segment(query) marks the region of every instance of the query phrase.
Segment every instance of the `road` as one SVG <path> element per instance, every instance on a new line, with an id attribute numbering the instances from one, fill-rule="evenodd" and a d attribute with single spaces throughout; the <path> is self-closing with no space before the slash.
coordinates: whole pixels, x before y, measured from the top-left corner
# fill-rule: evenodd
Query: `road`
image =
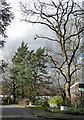
<path id="1" fill-rule="evenodd" d="M 15 105 L 3 105 L 1 106 L 0 107 L 0 120 L 35 120 L 34 116 L 33 115 L 30 111 L 30 110 L 23 107 L 22 107 Z"/>
<path id="2" fill-rule="evenodd" d="M 62 118 L 60 115 L 60 118 L 55 117 L 57 118 L 49 118 L 37 116 L 37 119 L 35 119 L 35 117 L 31 112 L 29 109 L 29 108 L 22 107 L 15 105 L 4 105 L 0 106 L 0 120 L 84 120 L 84 116 L 80 116 L 80 115 L 77 117 L 72 118 L 74 117 L 71 115 L 70 119 L 68 116 L 68 118 Z M 67 115 L 65 116 L 67 117 Z"/>

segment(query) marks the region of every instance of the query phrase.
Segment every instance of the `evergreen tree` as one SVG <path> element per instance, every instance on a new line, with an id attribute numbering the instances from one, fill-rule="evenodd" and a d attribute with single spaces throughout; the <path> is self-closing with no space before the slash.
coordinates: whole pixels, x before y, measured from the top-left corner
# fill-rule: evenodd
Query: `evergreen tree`
<path id="1" fill-rule="evenodd" d="M 16 74 L 16 79 L 17 79 L 16 83 L 19 84 L 19 91 L 21 94 L 22 98 L 24 98 L 24 92 L 25 78 L 24 80 L 25 72 L 25 66 L 23 62 L 23 60 L 24 60 L 26 55 L 27 55 L 29 51 L 28 50 L 27 43 L 26 45 L 23 41 L 21 44 L 21 47 L 18 48 L 17 51 L 12 59 L 13 65 L 14 66 L 12 71 L 11 72 L 13 76 L 13 78 Z"/>
<path id="2" fill-rule="evenodd" d="M 18 67 L 14 67 L 10 69 L 10 74 L 11 72 L 10 79 L 11 80 L 9 80 L 11 84 L 11 93 L 13 96 L 13 103 L 15 104 L 16 103 L 16 99 L 18 95 L 18 90 L 19 84 L 17 76 L 18 76 L 18 72 L 19 72 L 17 68 Z"/>
<path id="3" fill-rule="evenodd" d="M 46 69 L 47 65 L 47 60 L 45 56 L 45 49 L 40 48 L 35 51 L 33 50 L 29 51 L 27 46 L 28 45 L 23 42 L 21 43 L 21 47 L 18 48 L 17 51 L 12 59 L 13 64 L 13 68 L 11 70 L 12 77 L 15 82 L 14 86 L 15 85 L 19 87 L 18 89 L 20 94 L 21 94 L 22 98 L 26 97 L 27 96 L 34 104 L 35 102 L 35 97 L 39 95 L 39 90 L 41 85 L 42 87 L 43 83 L 44 85 L 46 81 L 45 77 L 47 73 Z"/>
<path id="4" fill-rule="evenodd" d="M 2 40 L 2 37 L 7 37 L 6 32 L 7 26 L 10 25 L 11 22 L 14 17 L 14 15 L 11 11 L 10 3 L 9 5 L 6 1 L 7 0 L 1 0 L 0 3 L 0 47 L 3 46 L 4 46 L 4 42 L 6 41 Z"/>
<path id="5" fill-rule="evenodd" d="M 30 87 L 29 85 L 29 90 L 31 94 L 29 95 L 31 100 L 32 100 L 34 104 L 35 100 L 35 98 L 38 94 L 39 96 L 39 92 L 40 84 L 41 86 L 44 82 L 44 85 L 46 80 L 44 80 L 45 75 L 47 74 L 46 70 L 47 64 L 46 66 L 47 60 L 48 59 L 46 59 L 44 54 L 45 52 L 44 48 L 42 49 L 43 48 L 38 48 L 36 52 L 32 51 L 31 50 L 30 55 L 27 55 L 26 60 L 27 67 L 26 71 L 27 69 L 26 74 L 28 78 L 27 77 L 27 81 L 29 78 Z"/>

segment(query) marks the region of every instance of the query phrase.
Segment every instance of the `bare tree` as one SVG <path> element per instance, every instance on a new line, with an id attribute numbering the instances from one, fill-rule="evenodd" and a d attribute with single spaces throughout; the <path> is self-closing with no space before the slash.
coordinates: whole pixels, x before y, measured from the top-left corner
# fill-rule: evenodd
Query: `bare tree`
<path id="1" fill-rule="evenodd" d="M 10 70 L 13 66 L 12 61 L 12 57 L 14 56 L 15 48 L 14 47 L 10 50 L 11 49 L 7 49 L 7 52 L 6 50 L 4 55 L 3 53 L 4 60 L 2 65 L 3 65 L 1 70 L 2 80 L 2 93 L 4 97 L 5 95 L 9 96 L 9 99 L 12 95 L 13 97 L 13 103 L 16 103 L 17 96 L 18 92 L 18 88 L 19 84 L 17 84 L 15 78 L 12 78 L 14 77 L 10 74 Z M 9 54 L 10 52 L 10 56 Z"/>
<path id="2" fill-rule="evenodd" d="M 83 29 L 82 24 L 81 17 L 84 12 L 79 4 L 75 3 L 74 0 L 69 0 L 65 1 L 63 0 L 59 0 L 59 2 L 52 0 L 44 1 L 40 0 L 36 0 L 31 2 L 28 4 L 27 2 L 26 4 L 20 3 L 21 7 L 21 10 L 23 14 L 23 19 L 21 20 L 25 20 L 27 22 L 31 23 L 40 24 L 45 26 L 50 29 L 52 33 L 53 30 L 54 36 L 55 37 L 48 36 L 42 35 L 44 36 L 36 35 L 35 39 L 40 38 L 46 39 L 54 42 L 54 44 L 58 45 L 58 47 L 56 47 L 57 50 L 59 46 L 59 49 L 59 51 L 55 50 L 56 52 L 56 58 L 49 54 L 49 57 L 53 63 L 53 67 L 59 71 L 64 78 L 66 83 L 65 86 L 65 90 L 66 96 L 68 100 L 69 103 L 70 101 L 70 87 L 72 79 L 71 79 L 73 74 L 77 71 L 78 67 L 73 67 L 73 63 L 74 59 L 77 54 L 78 50 L 80 49 L 80 45 L 82 38 L 82 33 Z"/>

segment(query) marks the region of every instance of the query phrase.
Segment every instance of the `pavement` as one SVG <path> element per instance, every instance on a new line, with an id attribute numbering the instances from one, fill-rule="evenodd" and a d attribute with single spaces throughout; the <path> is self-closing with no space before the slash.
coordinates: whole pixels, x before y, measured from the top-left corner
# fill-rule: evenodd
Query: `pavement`
<path id="1" fill-rule="evenodd" d="M 34 114 L 35 118 L 37 118 L 37 120 L 84 120 L 84 115 L 72 114 L 62 113 L 64 112 L 60 113 L 52 113 L 44 110 L 40 108 L 35 108 L 31 107 L 29 108 L 27 106 L 26 110 L 27 108 L 30 109 L 33 114 Z"/>
<path id="2" fill-rule="evenodd" d="M 36 120 L 34 116 L 29 109 L 27 109 L 24 107 L 19 106 L 15 105 L 1 105 L 0 108 L 0 120 Z"/>
<path id="3" fill-rule="evenodd" d="M 13 105 L 4 105 L 0 106 L 0 120 L 84 120 L 84 115 L 75 115 L 60 113 L 54 113 L 48 112 L 40 108 L 26 107 L 26 108 L 21 106 Z"/>

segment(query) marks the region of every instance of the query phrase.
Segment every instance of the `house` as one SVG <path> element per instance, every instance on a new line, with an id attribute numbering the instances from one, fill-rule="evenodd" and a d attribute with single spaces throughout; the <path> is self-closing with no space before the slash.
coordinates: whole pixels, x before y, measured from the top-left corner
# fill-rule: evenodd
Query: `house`
<path id="1" fill-rule="evenodd" d="M 84 108 L 84 59 L 82 55 L 82 58 L 79 59 L 79 62 L 81 65 L 80 69 L 77 74 L 78 74 L 78 77 L 79 81 L 75 83 L 70 87 L 71 97 L 71 103 L 76 106 L 79 107 Z M 84 54 L 84 50 L 83 53 L 81 54 Z"/>
<path id="2" fill-rule="evenodd" d="M 84 82 L 77 82 L 70 87 L 71 93 L 71 103 L 77 107 L 79 107 L 84 108 Z"/>
<path id="3" fill-rule="evenodd" d="M 81 67 L 80 71 L 78 73 L 79 81 L 74 84 L 70 87 L 71 97 L 71 103 L 76 106 L 79 107 L 84 108 L 84 30 L 83 32 L 82 45 L 82 50 L 83 50 L 82 54 L 82 58 L 80 59 Z M 82 26 L 84 26 L 84 14 L 82 14 Z M 82 3 L 82 7 L 84 10 L 84 0 Z"/>
<path id="4" fill-rule="evenodd" d="M 82 58 L 80 59 L 81 67 L 81 68 L 78 72 L 79 81 L 75 83 L 70 87 L 71 97 L 71 103 L 76 106 L 79 107 L 83 107 L 84 109 L 84 58 Z"/>

